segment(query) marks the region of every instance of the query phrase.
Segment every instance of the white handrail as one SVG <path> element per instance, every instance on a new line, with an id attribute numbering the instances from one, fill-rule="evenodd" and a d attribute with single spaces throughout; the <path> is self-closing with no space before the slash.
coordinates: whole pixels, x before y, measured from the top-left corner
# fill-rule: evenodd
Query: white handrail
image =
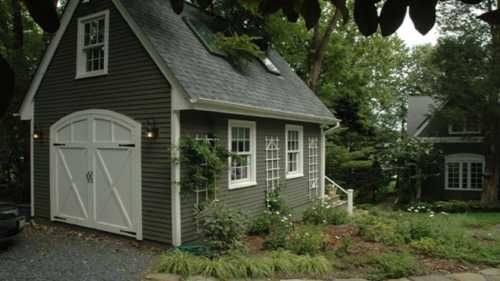
<path id="1" fill-rule="evenodd" d="M 354 191 L 355 190 L 351 189 L 346 190 L 339 185 L 331 179 L 329 177 L 325 176 L 325 179 L 336 188 L 340 189 L 343 192 L 347 195 L 347 211 L 349 215 L 352 215 L 353 213 L 353 195 Z"/>
<path id="2" fill-rule="evenodd" d="M 326 180 L 337 188 L 339 189 L 346 194 L 348 194 L 348 191 L 343 188 L 330 178 L 327 176 L 325 176 L 325 178 Z"/>

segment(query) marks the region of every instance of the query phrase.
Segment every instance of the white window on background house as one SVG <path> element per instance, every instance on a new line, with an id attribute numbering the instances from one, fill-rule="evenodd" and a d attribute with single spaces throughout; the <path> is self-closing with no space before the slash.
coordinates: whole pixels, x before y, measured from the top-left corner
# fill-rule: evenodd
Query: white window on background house
<path id="1" fill-rule="evenodd" d="M 286 135 L 285 133 L 286 141 L 285 139 L 286 147 L 286 178 L 291 179 L 289 178 L 303 177 L 303 130 L 302 126 L 286 125 Z"/>
<path id="2" fill-rule="evenodd" d="M 77 54 L 76 79 L 108 74 L 108 52 L 109 30 L 109 11 L 107 10 L 102 12 L 79 18 L 78 23 Z"/>
<path id="3" fill-rule="evenodd" d="M 318 142 L 318 138 L 309 138 L 308 144 L 309 172 L 309 195 L 310 199 L 314 199 L 319 197 L 319 155 L 318 153 L 319 149 Z"/>
<path id="4" fill-rule="evenodd" d="M 466 117 L 464 117 L 461 121 L 455 122 L 449 125 L 449 134 L 477 134 L 481 132 L 480 123 L 480 119 L 476 117 L 470 116 Z"/>
<path id="5" fill-rule="evenodd" d="M 475 154 L 452 154 L 445 157 L 445 189 L 452 190 L 481 190 L 483 187 L 485 164 L 484 156 Z"/>
<path id="6" fill-rule="evenodd" d="M 235 155 L 235 157 L 230 157 L 229 162 L 229 188 L 232 189 L 246 187 L 256 185 L 256 123 L 251 121 L 229 120 L 228 132 L 229 148 L 231 153 Z"/>

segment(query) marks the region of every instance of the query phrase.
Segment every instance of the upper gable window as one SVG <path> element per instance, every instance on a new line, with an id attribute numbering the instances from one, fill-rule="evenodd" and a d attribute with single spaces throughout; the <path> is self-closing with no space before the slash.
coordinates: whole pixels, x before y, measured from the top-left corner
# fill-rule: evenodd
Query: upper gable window
<path id="1" fill-rule="evenodd" d="M 76 78 L 82 78 L 108 74 L 108 50 L 109 28 L 109 11 L 107 10 L 102 12 L 79 18 L 78 21 L 77 57 Z"/>
<path id="2" fill-rule="evenodd" d="M 449 134 L 476 134 L 480 133 L 480 123 L 479 118 L 470 116 L 466 117 L 465 117 L 460 121 L 456 122 L 449 125 Z"/>

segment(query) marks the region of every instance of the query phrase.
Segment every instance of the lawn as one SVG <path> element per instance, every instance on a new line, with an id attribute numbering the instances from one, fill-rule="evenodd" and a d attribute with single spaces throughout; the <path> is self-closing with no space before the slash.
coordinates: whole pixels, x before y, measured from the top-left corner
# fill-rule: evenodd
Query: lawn
<path id="1" fill-rule="evenodd" d="M 228 224 L 229 218 L 210 217 L 208 229 L 212 229 L 209 235 L 221 230 L 218 236 L 213 236 L 206 240 L 210 247 L 217 246 L 218 250 L 209 254 L 195 255 L 179 251 L 172 251 L 162 256 L 155 267 L 156 271 L 174 273 L 182 275 L 203 275 L 217 277 L 222 280 L 237 278 L 305 278 L 311 279 L 358 278 L 377 280 L 441 272 L 452 273 L 477 270 L 488 267 L 500 265 L 500 213 L 473 213 L 453 214 L 426 212 L 415 212 L 384 210 L 377 208 L 366 210 L 358 210 L 354 216 L 347 218 L 345 212 L 320 204 L 305 211 L 300 222 L 290 223 L 290 215 L 281 207 L 275 207 L 249 222 L 250 227 L 245 228 L 245 233 L 236 239 L 227 233 L 237 233 L 239 228 L 237 224 Z M 226 243 L 232 239 L 245 242 L 234 247 Z M 218 215 L 231 213 L 217 211 Z"/>

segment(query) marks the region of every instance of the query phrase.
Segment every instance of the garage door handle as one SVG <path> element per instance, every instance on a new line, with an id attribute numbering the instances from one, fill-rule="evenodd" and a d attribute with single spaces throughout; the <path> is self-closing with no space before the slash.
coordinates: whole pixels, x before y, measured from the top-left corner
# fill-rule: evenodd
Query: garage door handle
<path id="1" fill-rule="evenodd" d="M 92 171 L 88 171 L 86 175 L 87 181 L 89 183 L 93 183 L 93 173 Z"/>

